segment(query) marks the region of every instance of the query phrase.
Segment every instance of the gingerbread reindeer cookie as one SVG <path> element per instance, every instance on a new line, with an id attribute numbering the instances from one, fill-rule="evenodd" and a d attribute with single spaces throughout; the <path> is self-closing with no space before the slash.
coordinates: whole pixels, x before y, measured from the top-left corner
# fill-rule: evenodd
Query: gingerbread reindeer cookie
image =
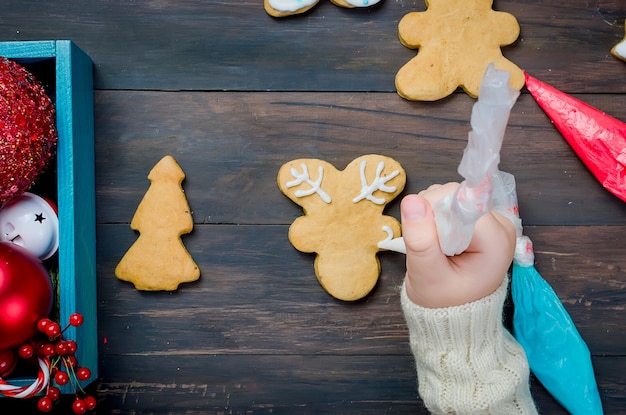
<path id="1" fill-rule="evenodd" d="M 478 96 L 483 75 L 488 65 L 492 62 L 497 68 L 510 72 L 510 86 L 519 90 L 524 84 L 523 71 L 502 55 L 501 46 L 512 44 L 519 36 L 520 28 L 516 18 L 511 14 L 492 10 L 492 0 L 426 0 L 427 10 L 423 12 L 411 12 L 404 16 L 399 23 L 399 37 L 402 43 L 409 48 L 419 49 L 417 55 L 401 68 L 396 75 L 396 87 L 399 95 L 410 100 L 434 101 L 448 96 L 460 86 L 466 93 L 474 98 Z"/>
<path id="2" fill-rule="evenodd" d="M 406 182 L 406 174 L 401 165 L 394 159 L 380 155 L 365 155 L 354 160 L 341 172 L 332 165 L 319 159 L 301 159 L 290 161 L 281 167 L 278 174 L 278 186 L 285 195 L 304 209 L 305 214 L 294 221 L 289 230 L 289 240 L 295 248 L 303 252 L 316 253 L 314 267 L 318 281 L 329 294 L 338 299 L 346 301 L 353 301 L 365 297 L 376 285 L 380 272 L 380 262 L 376 255 L 381 249 L 377 243 L 387 238 L 389 232 L 400 237 L 401 230 L 399 222 L 394 218 L 382 214 L 386 205 L 402 192 Z"/>

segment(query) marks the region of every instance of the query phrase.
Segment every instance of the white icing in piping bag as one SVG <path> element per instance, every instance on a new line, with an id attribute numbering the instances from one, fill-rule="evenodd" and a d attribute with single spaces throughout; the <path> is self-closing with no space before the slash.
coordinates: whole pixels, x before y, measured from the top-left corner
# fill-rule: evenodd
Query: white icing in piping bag
<path id="1" fill-rule="evenodd" d="M 519 95 L 519 91 L 509 86 L 510 73 L 497 69 L 490 63 L 484 75 L 478 100 L 473 107 L 471 117 L 472 131 L 469 132 L 468 142 L 457 171 L 464 179 L 455 193 L 435 203 L 433 207 L 442 251 L 449 256 L 460 254 L 468 248 L 476 223 L 483 215 L 491 210 L 495 210 L 512 220 L 521 235 L 521 224 L 517 215 L 517 200 L 513 175 L 499 171 L 500 152 L 511 109 Z M 406 253 L 406 248 L 403 243 L 388 238 L 378 243 L 379 248 Z"/>

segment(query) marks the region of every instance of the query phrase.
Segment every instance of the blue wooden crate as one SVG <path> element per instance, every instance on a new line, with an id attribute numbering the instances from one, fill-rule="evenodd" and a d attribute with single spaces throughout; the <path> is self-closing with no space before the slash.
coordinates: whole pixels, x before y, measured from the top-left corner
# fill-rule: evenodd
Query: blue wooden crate
<path id="1" fill-rule="evenodd" d="M 64 338 L 77 340 L 78 348 L 76 355 L 80 366 L 88 367 L 93 373 L 88 383 L 97 378 L 97 330 L 95 208 L 93 79 L 93 64 L 90 58 L 72 42 L 68 40 L 51 41 L 0 42 L 0 55 L 20 63 L 28 69 L 30 65 L 48 68 L 48 74 L 42 74 L 54 84 L 54 95 L 50 98 L 55 102 L 58 131 L 56 181 L 60 239 L 58 252 L 59 272 L 59 304 L 60 323 L 62 327 L 66 325 L 71 314 L 75 312 L 82 313 L 85 318 L 84 324 L 78 328 L 70 327 L 64 334 Z M 24 385 L 32 383 L 34 378 L 11 379 L 11 384 Z M 69 384 L 62 389 L 62 393 L 73 393 L 73 388 Z"/>

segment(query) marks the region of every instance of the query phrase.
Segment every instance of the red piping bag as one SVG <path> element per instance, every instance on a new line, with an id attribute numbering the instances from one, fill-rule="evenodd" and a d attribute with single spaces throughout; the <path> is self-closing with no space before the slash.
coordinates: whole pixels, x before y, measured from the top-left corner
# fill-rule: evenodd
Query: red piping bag
<path id="1" fill-rule="evenodd" d="M 525 73 L 526 87 L 536 101 L 578 156 L 601 184 L 609 191 L 622 200 L 626 202 L 626 124 L 587 104 Z"/>

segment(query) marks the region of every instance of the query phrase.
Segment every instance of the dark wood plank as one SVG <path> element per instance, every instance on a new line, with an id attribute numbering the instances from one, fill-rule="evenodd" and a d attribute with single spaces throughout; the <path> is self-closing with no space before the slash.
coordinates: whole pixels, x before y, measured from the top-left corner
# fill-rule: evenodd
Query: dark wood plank
<path id="1" fill-rule="evenodd" d="M 383 360 L 376 356 L 355 356 L 348 359 L 332 356 L 219 356 L 176 357 L 172 359 L 137 357 L 111 357 L 106 367 L 120 370 L 114 377 L 129 379 L 121 384 L 107 383 L 106 376 L 100 388 L 108 398 L 103 405 L 111 404 L 111 408 L 132 410 L 134 402 L 150 399 L 147 411 L 167 414 L 166 409 L 196 413 L 220 413 L 221 409 L 234 413 L 269 414 L 381 414 L 427 414 L 416 395 L 416 378 L 411 357 L 388 357 Z M 547 414 L 562 414 L 566 413 L 533 378 L 532 393 L 541 412 Z M 625 387 L 623 377 L 599 379 L 599 387 L 603 398 L 615 393 L 623 394 Z M 161 372 L 138 378 L 131 368 L 136 365 L 133 359 L 146 363 L 161 361 Z M 603 370 L 614 364 L 614 369 L 624 369 L 623 359 L 607 359 L 593 363 Z M 624 402 L 624 398 L 615 400 L 606 399 L 605 410 L 607 414 L 618 413 Z M 164 390 L 179 397 L 175 402 L 158 398 L 159 392 Z"/>
<path id="2" fill-rule="evenodd" d="M 354 304 L 336 301 L 322 290 L 313 273 L 313 256 L 296 251 L 287 240 L 287 226 L 261 226 L 199 225 L 183 241 L 203 272 L 200 281 L 182 286 L 176 293 L 137 292 L 131 284 L 116 280 L 113 270 L 126 249 L 134 242 L 137 234 L 126 225 L 98 226 L 99 317 L 100 351 L 103 355 L 134 354 L 182 355 L 189 354 L 258 354 L 395 355 L 408 353 L 407 333 L 399 302 L 398 289 L 404 276 L 404 256 L 388 252 L 381 255 L 382 274 L 378 286 L 369 297 Z M 537 251 L 537 269 L 551 283 L 568 310 L 594 355 L 626 355 L 626 337 L 622 331 L 626 280 L 623 247 L 624 226 L 586 227 L 530 227 L 526 233 L 534 240 Z"/>
<path id="3" fill-rule="evenodd" d="M 311 272 L 312 257 L 298 253 L 286 242 L 286 226 L 259 226 L 201 225 L 184 241 L 204 273 L 200 281 L 173 293 L 140 293 L 115 279 L 109 271 L 135 236 L 122 225 L 99 226 L 99 240 L 106 249 L 99 251 L 101 276 L 99 285 L 102 381 L 97 385 L 102 413 L 130 413 L 140 407 L 144 413 L 245 413 L 388 414 L 426 413 L 415 395 L 415 378 L 396 290 L 402 278 L 403 258 L 394 254 L 383 255 L 383 276 L 375 292 L 363 302 L 348 304 L 332 300 L 318 285 Z M 618 413 L 624 404 L 623 357 L 626 342 L 622 330 L 624 265 L 620 242 L 624 227 L 531 227 L 526 230 L 537 246 L 537 267 L 560 295 L 594 354 L 594 366 L 607 414 Z M 543 414 L 565 413 L 535 381 L 532 392 Z"/>
<path id="4" fill-rule="evenodd" d="M 412 103 L 399 98 L 396 94 L 338 93 L 240 93 L 107 92 L 96 93 L 97 214 L 99 223 L 128 223 L 149 184 L 146 176 L 155 163 L 166 154 L 173 154 L 187 175 L 184 185 L 196 223 L 286 224 L 302 213 L 301 209 L 281 194 L 276 184 L 277 171 L 283 163 L 301 157 L 321 158 L 341 169 L 361 154 L 377 153 L 396 158 L 407 170 L 408 182 L 405 193 L 416 192 L 434 183 L 460 179 L 456 170 L 466 143 L 473 100 L 463 94 L 437 103 Z M 585 224 L 626 224 L 626 205 L 603 188 L 587 170 L 530 96 L 523 94 L 514 108 L 503 147 L 501 169 L 513 173 L 517 177 L 520 208 L 526 225 Z M 626 120 L 626 105 L 605 95 L 585 95 L 584 101 Z M 398 204 L 394 202 L 389 212 L 398 217 Z"/>
<path id="5" fill-rule="evenodd" d="M 177 413 L 204 415 L 242 414 L 259 415 L 326 414 L 330 415 L 385 414 L 428 414 L 416 394 L 416 378 L 411 357 L 354 356 L 349 359 L 335 356 L 235 356 L 231 355 L 159 356 L 136 355 L 132 356 L 107 356 L 102 359 L 103 379 L 93 388 L 99 397 L 97 414 L 150 414 L 161 415 Z M 623 409 L 625 386 L 623 376 L 599 377 L 598 383 L 606 414 L 618 414 Z M 532 377 L 532 393 L 541 414 L 567 414 Z M 598 369 L 625 370 L 624 359 L 604 358 L 593 361 Z M 7 402 L 6 408 L 13 411 L 33 409 L 33 402 Z M 57 414 L 67 413 L 70 398 L 57 405 Z"/>
<path id="6" fill-rule="evenodd" d="M 118 0 L 85 4 L 74 2 L 59 3 L 30 0 L 5 0 L 3 4 L 3 16 L 0 22 L 0 40 L 74 39 L 95 61 L 95 81 L 97 89 L 121 89 L 218 90 L 395 91 L 394 80 L 397 70 L 417 53 L 402 46 L 397 37 L 397 23 L 407 12 L 425 10 L 424 1 L 385 1 L 381 7 L 367 11 L 341 9 L 324 0 L 309 14 L 297 18 L 275 19 L 265 13 L 261 0 L 245 2 L 199 2 L 190 0 L 137 2 Z M 593 2 L 566 0 L 554 3 L 537 0 L 497 0 L 494 8 L 515 14 L 521 27 L 521 36 L 515 44 L 504 49 L 505 56 L 539 78 L 569 92 L 611 93 L 626 92 L 624 80 L 623 63 L 611 56 L 609 51 L 622 37 L 626 4 L 621 0 L 604 0 Z"/>

